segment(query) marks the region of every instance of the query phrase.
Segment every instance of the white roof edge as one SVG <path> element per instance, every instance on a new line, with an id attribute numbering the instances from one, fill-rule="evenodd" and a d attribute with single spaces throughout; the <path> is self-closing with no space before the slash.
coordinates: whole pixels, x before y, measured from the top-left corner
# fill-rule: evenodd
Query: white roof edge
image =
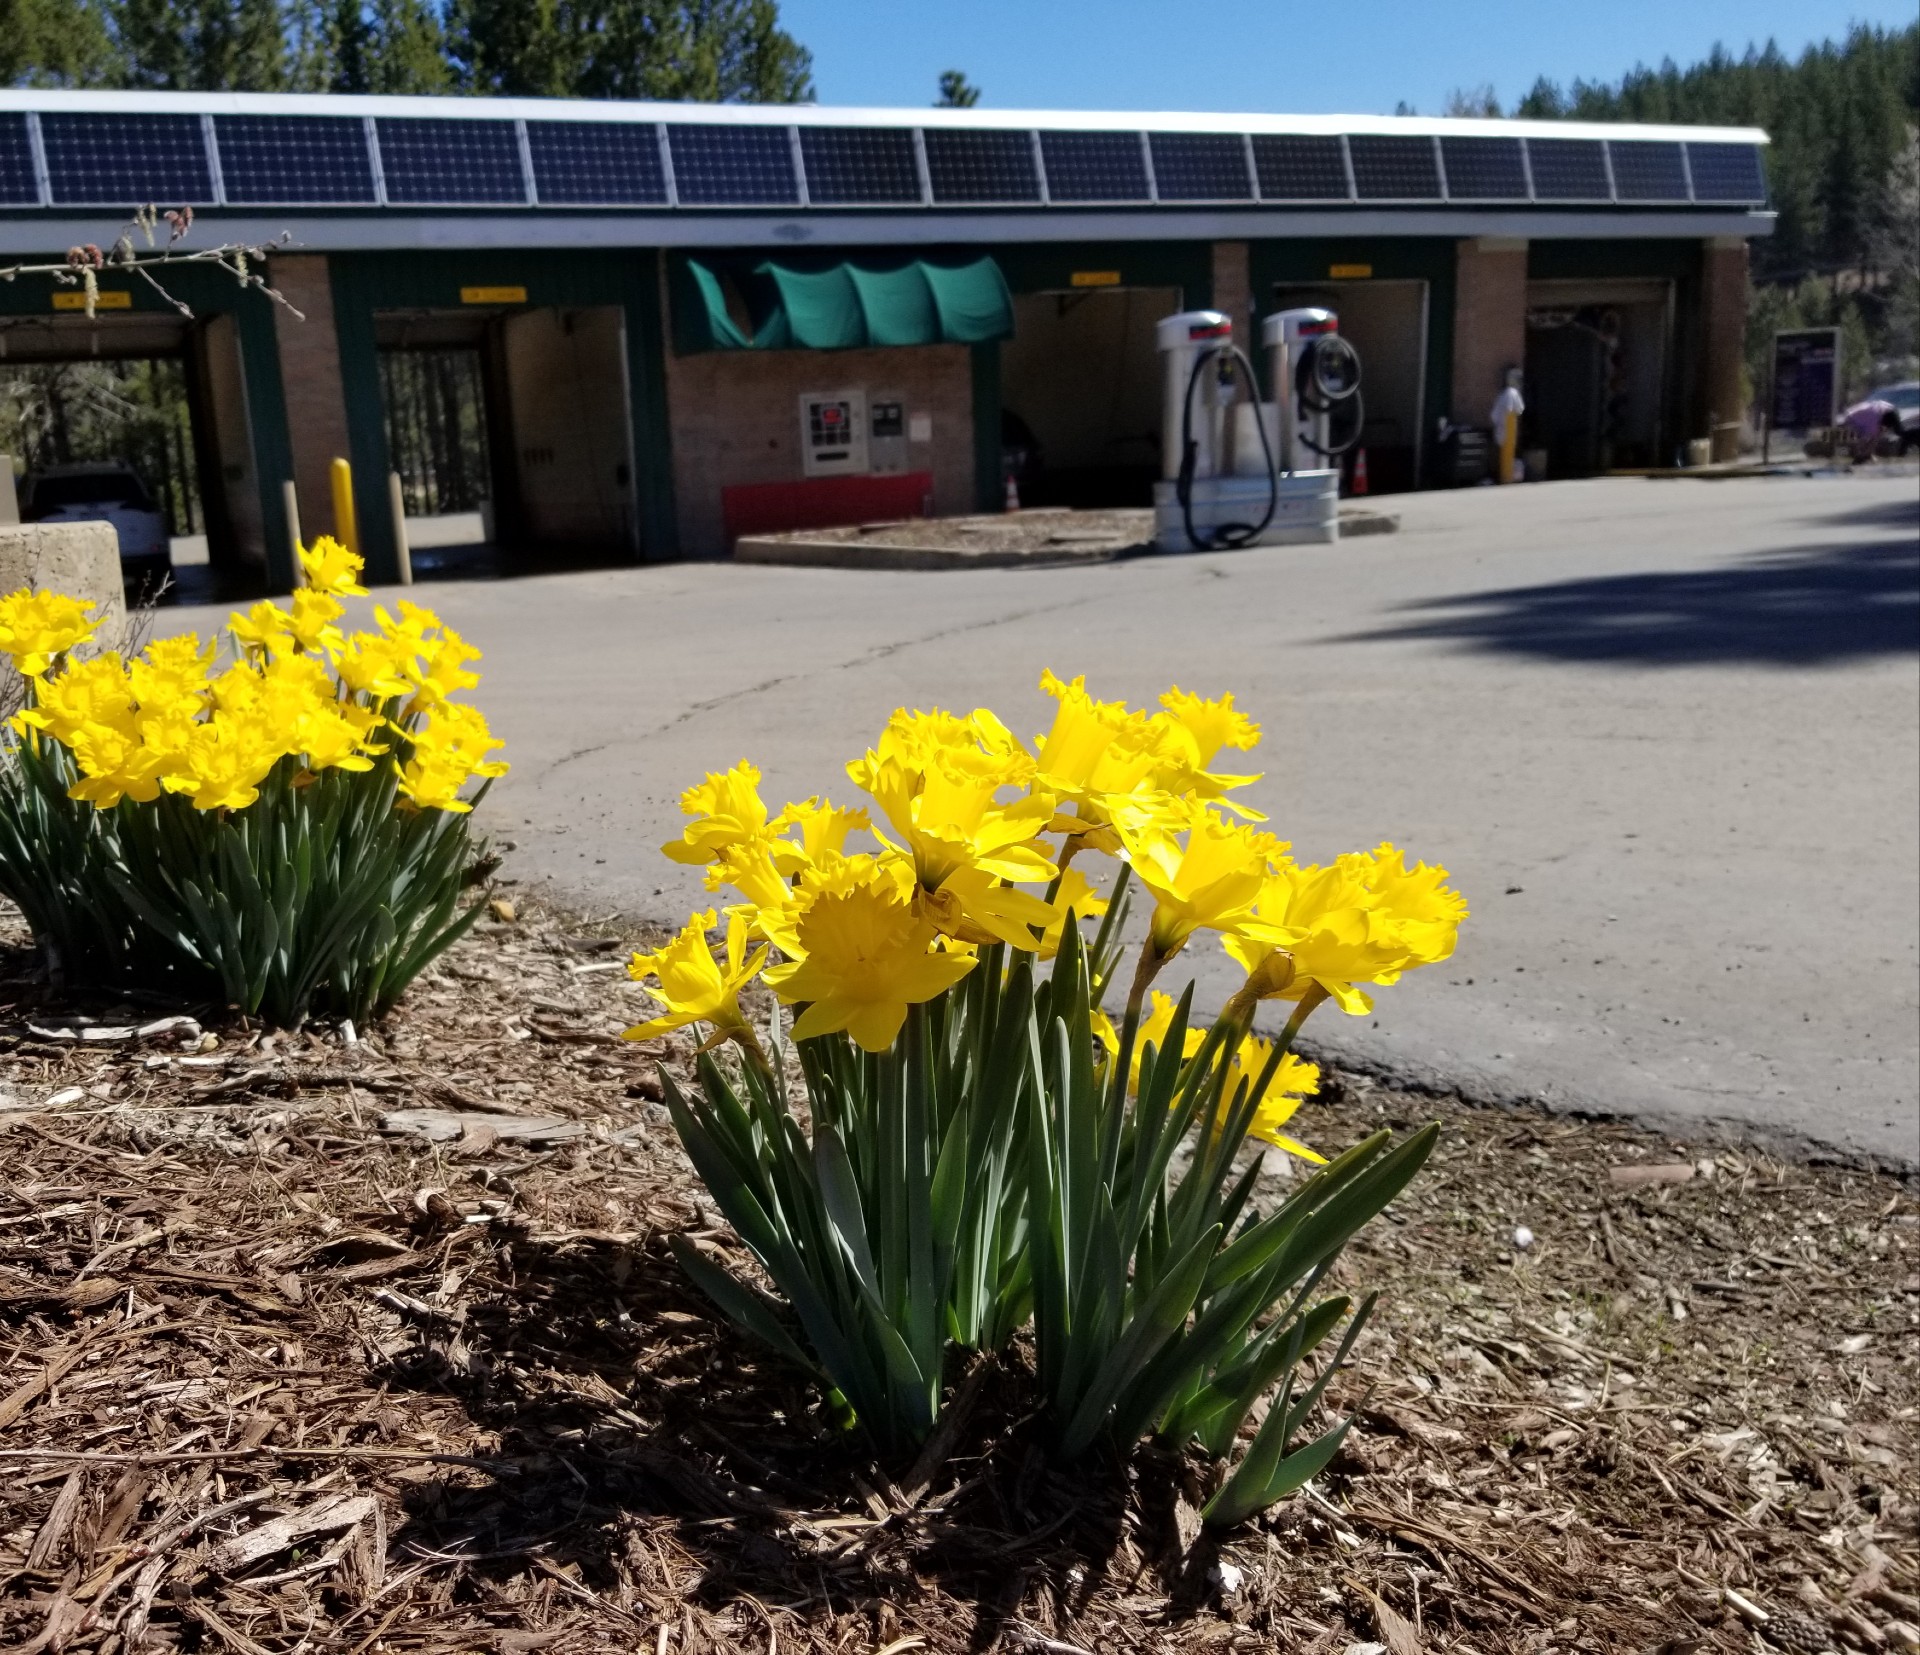
<path id="1" fill-rule="evenodd" d="M 411 97 L 337 94 L 20 89 L 0 89 L 0 112 L 152 113 L 379 116 L 636 122 L 667 121 L 701 124 L 831 125 L 935 128 L 1159 131 L 1277 134 L 1375 134 L 1637 139 L 1766 144 L 1769 136 L 1759 128 L 1398 116 L 1196 112 L 836 107 L 832 106 L 621 102 L 518 98 Z"/>

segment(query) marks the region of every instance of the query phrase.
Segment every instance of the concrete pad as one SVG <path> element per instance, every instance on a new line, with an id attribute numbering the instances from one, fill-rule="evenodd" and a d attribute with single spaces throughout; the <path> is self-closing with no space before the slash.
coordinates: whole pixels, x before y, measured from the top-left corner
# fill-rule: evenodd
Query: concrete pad
<path id="1" fill-rule="evenodd" d="M 842 772 L 896 706 L 994 707 L 1023 735 L 1045 728 L 1051 706 L 1034 688 L 1043 666 L 1146 705 L 1169 683 L 1235 695 L 1266 726 L 1254 799 L 1304 860 L 1389 839 L 1449 868 L 1474 909 L 1454 960 L 1380 992 L 1374 1018 L 1315 1017 L 1313 1036 L 1343 1056 L 1482 1095 L 1668 1121 L 1914 1164 L 1920 1148 L 1920 516 L 1911 476 L 1727 479 L 1708 489 L 1630 478 L 1394 497 L 1403 532 L 1336 544 L 1008 572 L 930 583 L 906 573 L 684 564 L 435 588 L 424 596 L 486 652 L 481 703 L 515 766 L 484 807 L 482 825 L 515 845 L 508 870 L 587 906 L 676 923 L 707 896 L 696 873 L 661 858 L 684 786 L 747 755 L 762 765 L 769 800 L 853 793 Z M 1214 1005 L 1231 983 L 1217 948 L 1192 954 Z M 166 625 L 208 627 L 220 618 L 181 610 Z"/>

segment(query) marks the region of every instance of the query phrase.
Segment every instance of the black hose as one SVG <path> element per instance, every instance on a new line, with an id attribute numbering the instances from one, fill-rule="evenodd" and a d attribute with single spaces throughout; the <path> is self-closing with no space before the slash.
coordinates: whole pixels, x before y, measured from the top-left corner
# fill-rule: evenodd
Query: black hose
<path id="1" fill-rule="evenodd" d="M 1265 423 L 1260 414 L 1256 381 L 1250 360 L 1238 347 L 1226 342 L 1199 354 L 1189 377 L 1183 402 L 1181 463 L 1176 481 L 1176 496 L 1182 509 L 1183 523 L 1190 545 L 1203 550 L 1236 549 L 1252 543 L 1267 529 L 1277 511 L 1279 487 L 1277 468 Z M 1269 485 L 1267 507 L 1258 524 L 1218 524 L 1204 539 L 1195 525 L 1192 508 L 1192 488 L 1197 462 L 1197 446 L 1192 433 L 1192 405 L 1194 391 L 1204 370 L 1220 354 L 1229 354 L 1246 373 L 1245 384 L 1254 391 L 1255 424 L 1260 437 Z"/>
<path id="2" fill-rule="evenodd" d="M 1364 428 L 1364 403 L 1361 393 L 1359 357 L 1344 338 L 1335 334 L 1313 339 L 1302 354 L 1295 373 L 1295 391 L 1299 407 L 1309 415 L 1332 414 L 1336 408 L 1351 403 L 1355 416 L 1351 432 L 1344 442 L 1330 442 L 1325 448 L 1303 433 L 1297 433 L 1297 439 L 1304 447 L 1326 459 L 1339 459 L 1357 445 Z M 1316 368 L 1316 356 L 1329 340 L 1337 340 L 1354 375 L 1351 385 L 1342 392 L 1331 392 Z"/>

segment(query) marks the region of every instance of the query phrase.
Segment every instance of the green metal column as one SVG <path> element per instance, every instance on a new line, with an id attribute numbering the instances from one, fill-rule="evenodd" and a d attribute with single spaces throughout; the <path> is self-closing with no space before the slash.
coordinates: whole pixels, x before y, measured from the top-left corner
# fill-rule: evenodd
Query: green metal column
<path id="1" fill-rule="evenodd" d="M 975 508 L 982 513 L 1002 512 L 1005 504 L 1005 479 L 1002 473 L 1002 403 L 1000 346 L 996 341 L 970 346 L 975 478 Z"/>
<path id="2" fill-rule="evenodd" d="M 286 401 L 272 301 L 256 293 L 246 293 L 234 311 L 264 538 L 265 572 L 269 592 L 290 593 L 298 581 L 285 509 L 282 483 L 292 477 L 292 451 Z"/>
<path id="3" fill-rule="evenodd" d="M 349 437 L 349 458 L 353 472 L 356 525 L 368 584 L 393 584 L 399 579 L 398 556 L 392 529 L 387 481 L 391 464 L 386 441 L 373 305 L 365 256 L 334 255 L 330 263 L 336 336 Z"/>
<path id="4" fill-rule="evenodd" d="M 671 416 L 665 372 L 666 341 L 662 318 L 660 270 L 661 254 L 639 254 L 624 261 L 624 309 L 636 499 L 641 532 L 641 556 L 647 561 L 665 561 L 679 556 L 677 517 L 672 463 Z"/>

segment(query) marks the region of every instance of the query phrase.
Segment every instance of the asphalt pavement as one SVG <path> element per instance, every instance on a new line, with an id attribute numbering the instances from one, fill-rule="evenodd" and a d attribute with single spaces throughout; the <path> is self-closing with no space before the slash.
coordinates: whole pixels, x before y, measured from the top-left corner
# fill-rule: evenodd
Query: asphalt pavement
<path id="1" fill-rule="evenodd" d="M 914 575 L 693 563 L 417 589 L 486 653 L 480 701 L 514 764 L 484 811 L 515 875 L 588 910 L 677 923 L 703 897 L 696 873 L 662 859 L 682 787 L 745 756 L 762 766 L 768 799 L 853 793 L 842 772 L 896 706 L 995 707 L 1017 731 L 1044 729 L 1052 707 L 1034 687 L 1043 667 L 1144 704 L 1170 683 L 1234 695 L 1265 725 L 1264 780 L 1249 792 L 1303 860 L 1389 839 L 1449 868 L 1473 907 L 1455 959 L 1379 992 L 1374 1019 L 1319 1012 L 1311 1032 L 1338 1053 L 1473 1094 L 1676 1122 L 1690 1131 L 1823 1145 L 1911 1164 L 1920 1159 L 1920 502 L 1911 472 L 1718 481 L 1622 479 L 1399 497 L 1402 532 L 1334 546 L 1133 560 L 1089 568 Z M 1217 999 L 1230 984 L 1215 949 L 1199 950 L 1203 984 Z M 217 624 L 219 615 L 180 609 L 166 628 Z"/>

